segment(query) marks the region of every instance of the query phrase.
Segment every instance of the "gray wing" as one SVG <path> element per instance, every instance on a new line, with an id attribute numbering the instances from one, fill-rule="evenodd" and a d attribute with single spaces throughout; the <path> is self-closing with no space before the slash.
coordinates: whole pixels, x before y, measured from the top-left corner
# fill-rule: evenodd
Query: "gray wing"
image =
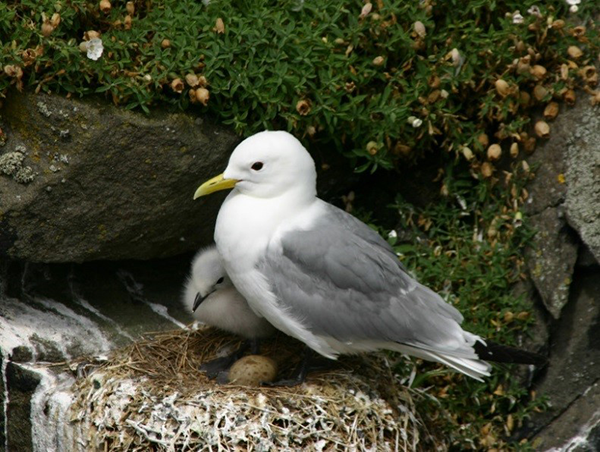
<path id="1" fill-rule="evenodd" d="M 397 259 L 394 251 L 391 245 L 385 240 L 375 231 L 370 227 L 355 217 L 340 209 L 328 203 L 324 203 L 328 215 L 329 215 L 345 229 L 361 238 L 372 245 L 379 247 L 394 255 L 397 264 L 404 272 L 408 273 L 408 271 L 404 265 Z"/>
<path id="2" fill-rule="evenodd" d="M 277 250 L 270 249 L 257 267 L 266 277 L 281 307 L 300 321 L 314 334 L 332 337 L 341 341 L 371 340 L 433 345 L 443 343 L 453 338 L 456 331 L 456 324 L 462 321 L 461 314 L 432 291 L 414 280 L 406 273 L 388 244 L 367 226 L 342 210 L 331 206 L 311 230 L 300 230 L 287 233 L 282 237 L 282 247 Z"/>

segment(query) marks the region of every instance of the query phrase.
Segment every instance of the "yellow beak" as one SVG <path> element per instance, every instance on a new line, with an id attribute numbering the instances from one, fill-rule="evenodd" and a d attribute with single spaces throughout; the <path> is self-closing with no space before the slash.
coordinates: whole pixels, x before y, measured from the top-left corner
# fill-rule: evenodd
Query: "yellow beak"
<path id="1" fill-rule="evenodd" d="M 234 187 L 238 181 L 234 179 L 224 179 L 222 173 L 202 184 L 196 191 L 193 198 L 194 200 L 198 198 L 221 190 L 230 189 Z"/>

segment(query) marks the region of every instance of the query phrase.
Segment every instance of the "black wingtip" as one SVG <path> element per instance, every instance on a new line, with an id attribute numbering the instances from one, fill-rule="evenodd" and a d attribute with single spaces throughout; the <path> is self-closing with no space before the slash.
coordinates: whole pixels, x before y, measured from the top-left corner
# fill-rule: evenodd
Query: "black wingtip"
<path id="1" fill-rule="evenodd" d="M 538 367 L 544 367 L 548 361 L 546 357 L 540 354 L 519 349 L 512 347 L 499 344 L 490 341 L 486 341 L 486 344 L 477 341 L 474 346 L 475 351 L 480 359 L 487 361 L 506 363 L 534 365 Z"/>

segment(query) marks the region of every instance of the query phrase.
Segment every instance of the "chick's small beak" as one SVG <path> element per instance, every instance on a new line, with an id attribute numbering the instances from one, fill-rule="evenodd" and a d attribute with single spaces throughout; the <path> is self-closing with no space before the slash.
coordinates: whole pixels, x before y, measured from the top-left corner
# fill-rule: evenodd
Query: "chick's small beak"
<path id="1" fill-rule="evenodd" d="M 209 294 L 203 296 L 199 293 L 198 292 L 195 298 L 194 303 L 192 308 L 192 312 L 195 312 L 196 310 L 200 305 L 206 298 Z"/>
<path id="2" fill-rule="evenodd" d="M 221 174 L 203 183 L 196 191 L 193 198 L 194 200 L 198 198 L 221 190 L 230 189 L 234 187 L 238 181 L 234 179 L 225 179 L 222 174 Z"/>

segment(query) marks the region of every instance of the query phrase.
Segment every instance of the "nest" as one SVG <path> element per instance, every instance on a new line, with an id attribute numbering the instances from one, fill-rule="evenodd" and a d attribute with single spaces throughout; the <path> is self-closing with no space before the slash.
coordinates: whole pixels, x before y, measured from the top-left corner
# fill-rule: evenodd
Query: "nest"
<path id="1" fill-rule="evenodd" d="M 231 385 L 217 385 L 198 370 L 201 363 L 214 357 L 224 349 L 236 347 L 240 341 L 213 329 L 201 329 L 157 333 L 116 352 L 101 364 L 90 362 L 79 364 L 80 376 L 76 381 L 75 400 L 71 407 L 72 425 L 78 433 L 78 446 L 86 450 L 120 451 L 253 450 L 395 450 L 410 451 L 423 449 L 430 450 L 437 444 L 418 417 L 414 403 L 415 393 L 398 383 L 385 356 L 376 354 L 341 359 L 331 370 L 310 374 L 305 383 L 295 387 L 247 387 Z M 280 377 L 297 365 L 302 355 L 302 345 L 289 338 L 279 336 L 263 344 L 261 352 L 279 362 Z"/>

